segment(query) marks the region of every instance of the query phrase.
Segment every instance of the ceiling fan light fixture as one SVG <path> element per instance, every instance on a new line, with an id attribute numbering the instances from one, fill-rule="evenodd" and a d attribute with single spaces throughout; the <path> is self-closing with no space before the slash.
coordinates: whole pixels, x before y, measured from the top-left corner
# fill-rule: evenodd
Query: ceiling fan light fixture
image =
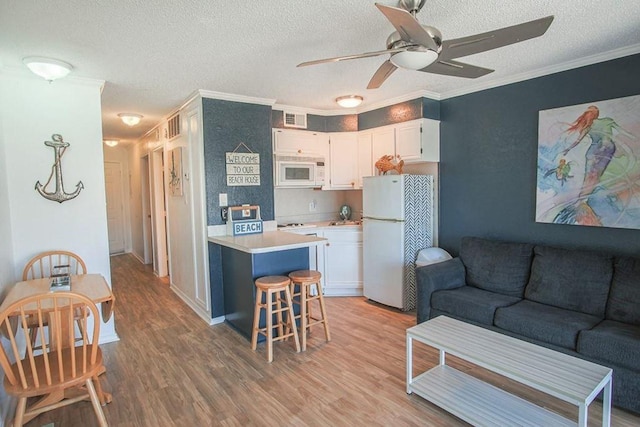
<path id="1" fill-rule="evenodd" d="M 118 145 L 119 141 L 120 140 L 104 140 L 103 143 L 110 147 L 114 147 Z"/>
<path id="2" fill-rule="evenodd" d="M 118 116 L 122 121 L 122 122 L 131 127 L 132 127 L 140 123 L 140 122 L 143 117 L 142 115 L 134 113 L 119 113 Z"/>
<path id="3" fill-rule="evenodd" d="M 335 101 L 339 104 L 337 105 L 339 105 L 344 108 L 354 108 L 361 104 L 363 100 L 363 97 L 358 95 L 348 95 L 344 96 L 337 97 Z"/>
<path id="4" fill-rule="evenodd" d="M 436 61 L 438 58 L 438 53 L 432 50 L 423 50 L 419 51 L 415 50 L 407 50 L 395 54 L 389 59 L 396 67 L 413 70 L 419 70 L 424 68 Z"/>
<path id="5" fill-rule="evenodd" d="M 42 57 L 23 57 L 23 63 L 35 74 L 50 82 L 57 79 L 67 76 L 72 71 L 73 66 L 63 61 Z"/>

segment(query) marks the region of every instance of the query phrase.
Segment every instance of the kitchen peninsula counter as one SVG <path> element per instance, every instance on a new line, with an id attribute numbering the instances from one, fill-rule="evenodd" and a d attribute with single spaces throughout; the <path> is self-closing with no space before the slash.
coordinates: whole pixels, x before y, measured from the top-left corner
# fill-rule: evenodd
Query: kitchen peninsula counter
<path id="1" fill-rule="evenodd" d="M 320 237 L 279 232 L 280 231 L 268 231 L 260 234 L 254 234 L 239 236 L 209 236 L 208 240 L 215 244 L 252 254 L 256 254 L 286 250 L 295 249 L 324 244 L 327 239 Z"/>
<path id="2" fill-rule="evenodd" d="M 222 298 L 224 302 L 224 313 L 225 321 L 245 337 L 250 339 L 253 325 L 255 294 L 254 281 L 260 277 L 272 275 L 287 276 L 291 271 L 309 269 L 309 247 L 325 244 L 327 239 L 320 237 L 294 234 L 277 231 L 267 231 L 263 233 L 239 236 L 208 235 L 210 256 L 219 257 L 221 270 L 211 272 L 211 284 L 222 282 Z M 260 325 L 264 326 L 266 322 L 265 313 L 261 313 Z M 259 340 L 265 339 L 260 335 Z"/>

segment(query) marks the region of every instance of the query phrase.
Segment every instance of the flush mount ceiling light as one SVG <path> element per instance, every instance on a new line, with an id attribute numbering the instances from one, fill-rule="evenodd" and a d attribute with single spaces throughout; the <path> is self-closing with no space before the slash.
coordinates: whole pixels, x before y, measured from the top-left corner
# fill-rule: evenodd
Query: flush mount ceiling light
<path id="1" fill-rule="evenodd" d="M 67 76 L 73 68 L 71 65 L 65 62 L 49 58 L 39 57 L 25 57 L 22 62 L 35 74 L 50 82 L 57 79 Z"/>
<path id="2" fill-rule="evenodd" d="M 347 96 L 342 96 L 338 97 L 335 101 L 342 107 L 347 108 L 352 108 L 356 107 L 362 103 L 363 99 L 363 97 L 358 95 L 345 95 Z"/>
<path id="3" fill-rule="evenodd" d="M 140 122 L 143 117 L 142 115 L 133 113 L 121 113 L 117 115 L 122 121 L 124 123 L 131 127 L 136 125 Z"/>
<path id="4" fill-rule="evenodd" d="M 103 143 L 110 147 L 114 147 L 118 145 L 119 141 L 117 140 L 104 140 Z"/>
<path id="5" fill-rule="evenodd" d="M 419 50 L 414 51 L 408 50 L 394 54 L 390 59 L 393 64 L 398 67 L 413 70 L 420 70 L 431 64 L 438 59 L 438 53 L 432 50 Z"/>

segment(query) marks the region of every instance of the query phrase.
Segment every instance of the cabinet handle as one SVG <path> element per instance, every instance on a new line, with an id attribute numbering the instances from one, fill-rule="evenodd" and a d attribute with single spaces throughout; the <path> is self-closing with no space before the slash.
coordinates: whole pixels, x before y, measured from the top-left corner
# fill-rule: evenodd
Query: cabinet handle
<path id="1" fill-rule="evenodd" d="M 297 152 L 300 154 L 302 153 L 302 150 L 299 149 Z"/>
<path id="2" fill-rule="evenodd" d="M 326 246 L 330 246 L 330 243 L 326 243 Z"/>
<path id="3" fill-rule="evenodd" d="M 355 182 L 351 182 L 351 186 L 354 187 L 355 186 Z"/>

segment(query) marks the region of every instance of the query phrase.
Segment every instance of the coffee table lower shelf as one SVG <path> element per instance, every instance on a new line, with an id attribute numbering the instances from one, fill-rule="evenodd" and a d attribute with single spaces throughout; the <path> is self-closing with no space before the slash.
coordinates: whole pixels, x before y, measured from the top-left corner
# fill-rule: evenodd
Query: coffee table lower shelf
<path id="1" fill-rule="evenodd" d="M 467 422 L 477 426 L 515 425 L 524 426 L 575 426 L 576 423 L 561 416 L 482 381 L 447 365 L 439 365 L 414 378 L 408 386 L 408 392 L 413 392 Z"/>

